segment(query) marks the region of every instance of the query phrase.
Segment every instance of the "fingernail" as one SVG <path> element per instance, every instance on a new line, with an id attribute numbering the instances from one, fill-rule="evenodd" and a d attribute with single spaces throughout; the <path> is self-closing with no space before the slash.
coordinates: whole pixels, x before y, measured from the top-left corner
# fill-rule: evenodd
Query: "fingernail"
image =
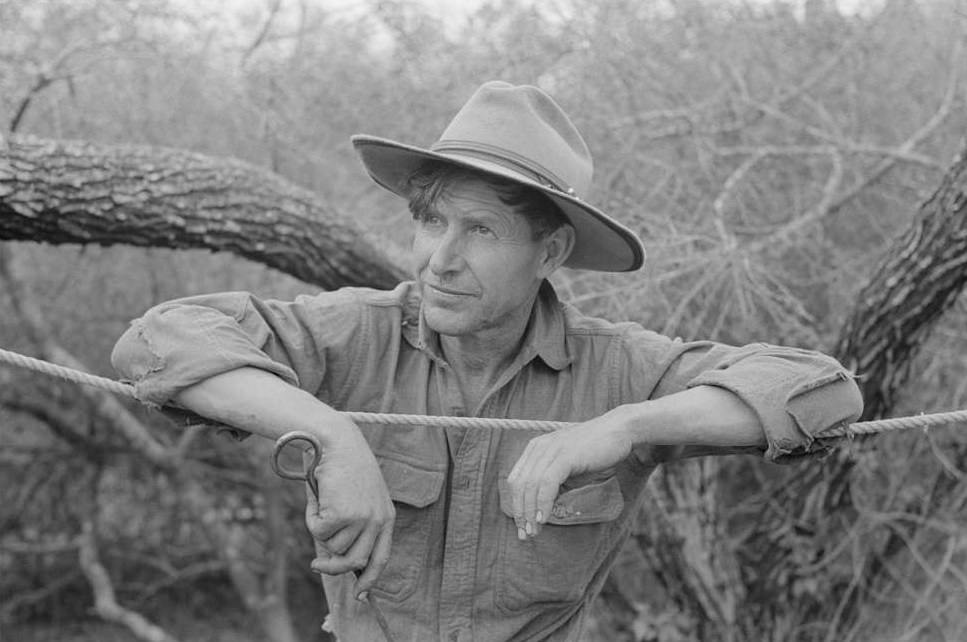
<path id="1" fill-rule="evenodd" d="M 362 602 L 366 602 L 367 601 L 369 596 L 368 591 L 361 591 L 356 597 L 357 600 Z"/>
<path id="2" fill-rule="evenodd" d="M 518 530 L 518 539 L 521 540 L 526 540 L 526 533 L 524 528 L 518 527 L 517 532 Z"/>
<path id="3" fill-rule="evenodd" d="M 543 514 L 541 510 L 536 511 L 536 519 L 538 523 L 544 523 L 544 518 Z"/>
<path id="4" fill-rule="evenodd" d="M 532 522 L 528 521 L 525 525 L 525 533 L 528 535 L 533 535 L 534 533 L 534 528 Z"/>

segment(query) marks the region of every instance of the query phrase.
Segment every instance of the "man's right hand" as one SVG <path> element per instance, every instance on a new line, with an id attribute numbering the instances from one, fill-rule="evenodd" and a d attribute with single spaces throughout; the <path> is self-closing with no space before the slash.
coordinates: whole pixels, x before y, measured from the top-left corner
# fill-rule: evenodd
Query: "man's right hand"
<path id="1" fill-rule="evenodd" d="M 358 427 L 347 421 L 345 426 L 339 426 L 329 432 L 330 437 L 324 443 L 321 461 L 315 471 L 319 494 L 318 501 L 307 488 L 306 524 L 315 541 L 316 556 L 311 565 L 313 571 L 333 575 L 354 571 L 359 572 L 354 592 L 357 597 L 371 588 L 389 559 L 395 514 L 395 510 L 377 461 Z"/>
<path id="2" fill-rule="evenodd" d="M 180 391 L 174 399 L 177 404 L 209 419 L 274 440 L 293 430 L 305 431 L 315 435 L 323 446 L 320 464 L 314 473 L 318 481 L 319 501 L 310 494 L 306 511 L 307 526 L 315 539 L 317 557 L 312 563 L 312 569 L 328 574 L 362 571 L 357 581 L 356 595 L 370 588 L 388 561 L 395 513 L 392 501 L 376 460 L 358 427 L 311 394 L 266 371 L 250 367 L 243 367 L 210 377 Z"/>

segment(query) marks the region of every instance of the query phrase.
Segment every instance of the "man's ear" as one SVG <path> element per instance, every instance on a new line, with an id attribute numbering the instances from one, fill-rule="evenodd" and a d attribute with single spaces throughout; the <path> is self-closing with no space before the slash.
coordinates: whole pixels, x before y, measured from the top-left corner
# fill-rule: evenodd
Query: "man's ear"
<path id="1" fill-rule="evenodd" d="M 545 237 L 542 241 L 544 248 L 544 255 L 541 267 L 541 278 L 547 278 L 565 262 L 573 249 L 575 242 L 575 230 L 571 225 L 565 224 L 556 229 Z"/>

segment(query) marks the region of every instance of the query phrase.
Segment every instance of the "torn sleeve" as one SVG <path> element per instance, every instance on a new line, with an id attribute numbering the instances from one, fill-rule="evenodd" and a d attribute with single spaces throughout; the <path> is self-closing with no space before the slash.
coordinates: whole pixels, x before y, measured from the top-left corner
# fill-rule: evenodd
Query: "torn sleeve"
<path id="1" fill-rule="evenodd" d="M 138 400 L 153 406 L 162 406 L 180 391 L 207 378 L 245 366 L 256 367 L 270 372 L 295 385 L 298 381 L 293 368 L 269 357 L 258 345 L 258 337 L 247 333 L 232 315 L 216 308 L 200 305 L 172 303 L 159 306 L 150 310 L 141 318 L 135 320 L 116 344 L 111 357 L 112 363 L 124 381 L 133 384 Z"/>
<path id="2" fill-rule="evenodd" d="M 262 300 L 246 292 L 229 292 L 181 299 L 158 305 L 133 322 L 116 344 L 111 357 L 112 363 L 124 381 L 133 384 L 137 398 L 150 405 L 163 406 L 183 389 L 213 376 L 243 367 L 254 367 L 273 373 L 287 382 L 318 396 L 333 362 L 351 362 L 358 341 L 359 306 L 352 305 L 353 296 L 336 293 L 326 293 L 289 302 Z"/>
<path id="3" fill-rule="evenodd" d="M 710 385 L 722 388 L 737 396 L 755 412 L 763 429 L 767 445 L 764 455 L 766 459 L 780 463 L 789 462 L 804 457 L 822 456 L 830 450 L 835 440 L 820 438 L 821 434 L 829 429 L 842 427 L 858 419 L 863 409 L 862 397 L 851 373 L 833 359 L 816 352 L 772 346 L 757 345 L 755 349 L 744 351 L 741 357 L 725 366 L 701 373 L 688 382 L 687 387 Z"/>
<path id="4" fill-rule="evenodd" d="M 821 438 L 823 432 L 856 421 L 862 413 L 863 401 L 853 374 L 834 359 L 819 352 L 760 343 L 738 347 L 709 341 L 683 342 L 642 330 L 626 334 L 628 367 L 623 383 L 627 395 L 640 400 L 659 397 L 702 385 L 716 386 L 737 396 L 756 414 L 763 429 L 766 449 L 694 447 L 675 448 L 666 454 L 668 459 L 713 454 L 760 452 L 767 460 L 783 463 L 806 457 L 820 456 L 828 452 L 836 440 Z"/>

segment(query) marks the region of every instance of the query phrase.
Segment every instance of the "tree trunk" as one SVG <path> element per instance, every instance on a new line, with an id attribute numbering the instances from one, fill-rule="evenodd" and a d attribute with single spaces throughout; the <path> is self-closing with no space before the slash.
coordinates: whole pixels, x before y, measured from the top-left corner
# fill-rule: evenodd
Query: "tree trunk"
<path id="1" fill-rule="evenodd" d="M 938 320 L 951 307 L 967 283 L 967 156 L 963 152 L 954 161 L 937 190 L 920 207 L 909 228 L 892 243 L 856 298 L 856 303 L 840 335 L 835 355 L 857 373 L 865 402 L 863 420 L 882 418 L 893 412 L 899 389 L 909 380 L 911 363 Z M 800 586 L 805 579 L 796 566 L 819 562 L 827 551 L 834 550 L 856 516 L 849 487 L 857 453 L 869 445 L 868 437 L 851 450 L 836 450 L 822 467 L 773 502 L 786 507 L 785 515 L 774 514 L 770 523 L 761 527 L 747 546 L 758 552 L 769 572 L 759 579 L 761 591 L 754 593 L 760 600 L 756 606 L 760 621 L 777 622 L 795 605 L 812 619 L 829 619 L 828 609 L 836 609 L 841 627 L 856 621 L 863 596 L 883 581 L 888 562 L 905 549 L 920 525 L 915 519 L 893 525 L 881 546 L 870 540 L 870 553 L 841 585 L 825 587 L 825 598 L 808 607 Z M 940 473 L 929 497 L 895 509 L 904 515 L 935 514 L 959 484 L 959 478 Z M 960 448 L 954 464 L 963 468 L 967 454 Z M 829 600 L 830 590 L 838 599 Z"/>
<path id="2" fill-rule="evenodd" d="M 967 282 L 967 151 L 956 159 L 933 195 L 922 204 L 910 227 L 888 248 L 869 281 L 857 296 L 856 304 L 840 336 L 836 350 L 836 356 L 862 376 L 859 381 L 865 400 L 864 418 L 871 419 L 886 416 L 893 408 L 897 391 L 907 380 L 912 359 L 937 321 L 953 304 Z"/>
<path id="3" fill-rule="evenodd" d="M 841 629 L 856 621 L 865 594 L 883 581 L 889 560 L 903 551 L 920 524 L 909 520 L 894 526 L 882 543 L 857 569 L 850 569 L 847 577 L 824 576 L 821 581 L 809 569 L 836 548 L 856 518 L 849 487 L 857 446 L 852 451 L 837 450 L 824 463 L 806 468 L 791 486 L 777 489 L 756 529 L 731 545 L 740 549 L 741 579 L 714 500 L 715 483 L 702 468 L 664 469 L 653 479 L 653 494 L 637 542 L 660 588 L 647 587 L 644 594 L 659 594 L 648 606 L 678 613 L 673 624 L 649 632 L 645 639 L 734 639 L 785 640 L 803 635 L 797 629 L 805 622 L 830 622 L 835 615 Z M 967 157 L 963 153 L 952 165 L 935 193 L 921 205 L 909 228 L 886 251 L 870 279 L 857 295 L 856 303 L 840 335 L 835 355 L 858 374 L 865 401 L 864 420 L 885 417 L 893 411 L 898 390 L 908 381 L 910 365 L 937 321 L 953 304 L 967 282 Z M 630 630 L 641 614 L 641 589 L 614 573 L 604 589 L 609 611 Z M 904 514 L 935 514 L 960 486 L 958 477 L 939 473 L 928 498 L 896 509 Z M 959 469 L 967 468 L 967 452 L 961 448 L 952 458 Z"/>
<path id="4" fill-rule="evenodd" d="M 390 288 L 401 280 L 405 273 L 386 258 L 361 229 L 342 219 L 315 195 L 269 172 L 235 160 L 216 159 L 180 150 L 48 140 L 17 136 L 0 145 L 0 240 L 27 240 L 58 244 L 126 244 L 146 247 L 197 248 L 231 252 L 269 266 L 327 290 L 351 284 Z"/>

